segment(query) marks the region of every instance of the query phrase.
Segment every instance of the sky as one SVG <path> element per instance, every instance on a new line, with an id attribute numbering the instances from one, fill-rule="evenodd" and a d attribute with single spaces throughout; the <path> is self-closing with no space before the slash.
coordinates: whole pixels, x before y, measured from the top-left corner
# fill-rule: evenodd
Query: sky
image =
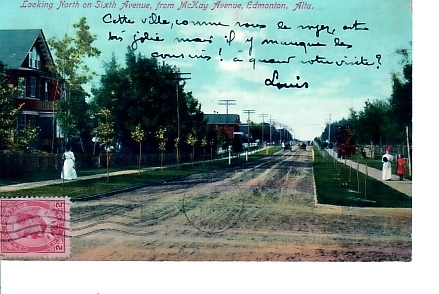
<path id="1" fill-rule="evenodd" d="M 127 46 L 146 57 L 158 56 L 158 60 L 177 67 L 187 77 L 185 91 L 191 91 L 200 104 L 204 113 L 220 113 L 239 114 L 244 124 L 248 118 L 246 110 L 254 110 L 249 119 L 255 123 L 270 122 L 276 126 L 289 129 L 296 139 L 307 140 L 320 136 L 326 124 L 348 117 L 351 109 L 362 110 L 367 100 L 387 100 L 391 93 L 391 72 L 401 72 L 401 57 L 394 52 L 402 47 L 411 49 L 412 33 L 412 14 L 409 0 L 380 1 L 376 0 L 295 2 L 235 1 L 187 1 L 186 7 L 181 7 L 186 1 L 155 1 L 125 0 L 103 1 L 16 0 L 3 2 L 0 16 L 2 29 L 43 29 L 46 38 L 54 37 L 60 39 L 66 34 L 73 35 L 74 31 L 72 25 L 82 17 L 86 17 L 92 33 L 98 35 L 95 44 L 102 52 L 98 59 L 87 60 L 88 65 L 99 74 L 103 73 L 103 65 L 114 54 L 120 64 L 124 65 Z M 274 8 L 269 7 L 259 8 L 254 4 L 274 4 Z M 148 8 L 132 7 L 140 3 L 150 3 Z M 231 100 L 229 106 L 221 105 L 220 100 Z M 96 78 L 92 86 L 97 85 L 100 78 Z"/>

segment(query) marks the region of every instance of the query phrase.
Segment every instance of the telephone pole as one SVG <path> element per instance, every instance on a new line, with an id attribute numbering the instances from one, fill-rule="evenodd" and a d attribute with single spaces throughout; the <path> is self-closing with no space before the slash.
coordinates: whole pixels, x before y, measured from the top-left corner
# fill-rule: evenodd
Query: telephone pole
<path id="1" fill-rule="evenodd" d="M 228 127 L 228 106 L 231 105 L 235 105 L 236 100 L 226 99 L 224 100 L 219 100 L 219 105 L 226 105 L 226 127 L 227 143 L 227 147 L 229 155 L 229 166 L 231 163 L 231 153 L 229 144 Z M 232 133 L 232 139 L 233 137 L 233 131 Z"/>
<path id="2" fill-rule="evenodd" d="M 265 148 L 264 145 L 264 135 L 265 123 L 264 118 L 268 116 L 268 114 L 260 114 L 257 116 L 262 117 L 262 122 L 263 120 L 262 127 L 262 147 Z"/>
<path id="3" fill-rule="evenodd" d="M 176 81 L 176 87 L 177 113 L 177 139 L 176 143 L 177 161 L 177 168 L 179 168 L 180 156 L 180 113 L 179 92 L 179 85 L 180 81 L 191 79 L 186 77 L 182 77 L 181 75 L 188 75 L 191 73 L 185 73 L 176 72 L 172 73 L 169 73 L 174 76 L 166 79 L 169 80 Z"/>
<path id="4" fill-rule="evenodd" d="M 249 127 L 250 121 L 250 114 L 254 114 L 255 112 L 255 110 L 243 110 L 244 113 L 247 113 L 248 117 L 247 121 L 248 127 L 248 133 L 247 135 L 248 139 L 248 143 L 246 155 L 246 161 L 248 161 L 248 154 L 250 147 L 250 125 Z"/>

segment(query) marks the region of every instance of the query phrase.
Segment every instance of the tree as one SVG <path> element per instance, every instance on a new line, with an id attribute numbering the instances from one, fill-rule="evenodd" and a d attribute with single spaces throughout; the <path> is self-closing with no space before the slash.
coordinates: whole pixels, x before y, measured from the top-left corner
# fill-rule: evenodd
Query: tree
<path id="1" fill-rule="evenodd" d="M 166 144 L 168 140 L 167 135 L 166 137 L 167 129 L 164 127 L 159 127 L 159 128 L 156 133 L 156 138 L 158 142 L 158 148 L 161 152 L 160 157 L 160 166 L 162 170 L 163 164 L 163 153 L 166 147 Z"/>
<path id="2" fill-rule="evenodd" d="M 16 146 L 19 150 L 27 152 L 27 151 L 31 150 L 31 148 L 30 143 L 38 136 L 39 128 L 37 127 L 33 127 L 29 125 L 21 129 L 18 129 L 16 133 Z"/>
<path id="3" fill-rule="evenodd" d="M 187 135 L 186 142 L 188 145 L 192 146 L 191 159 L 191 166 L 193 166 L 194 159 L 195 145 L 197 142 L 197 140 L 195 132 L 192 132 Z"/>
<path id="4" fill-rule="evenodd" d="M 206 151 L 206 147 L 208 144 L 208 140 L 206 135 L 202 137 L 201 142 L 200 141 L 202 148 L 203 146 L 203 166 L 204 164 L 205 157 Z"/>
<path id="5" fill-rule="evenodd" d="M 339 126 L 337 130 L 335 142 L 337 149 L 338 154 L 344 158 L 353 156 L 355 154 L 356 150 L 356 146 L 355 141 L 354 134 L 350 129 L 350 127 L 345 125 L 346 126 Z"/>
<path id="6" fill-rule="evenodd" d="M 52 48 L 55 53 L 54 57 L 55 64 L 49 67 L 49 68 L 59 82 L 57 88 L 61 95 L 61 99 L 58 105 L 57 119 L 61 128 L 67 137 L 67 142 L 72 138 L 80 138 L 81 145 L 84 152 L 84 147 L 82 137 L 83 133 L 89 133 L 91 125 L 90 124 L 89 110 L 85 98 L 87 95 L 82 86 L 91 81 L 95 73 L 88 67 L 84 61 L 85 58 L 98 57 L 100 54 L 100 50 L 91 44 L 96 40 L 96 35 L 90 34 L 90 28 L 87 24 L 85 16 L 72 26 L 75 30 L 75 37 L 68 36 L 66 32 L 63 39 L 59 40 L 52 38 L 48 39 L 48 43 Z"/>
<path id="7" fill-rule="evenodd" d="M 398 139 L 403 142 L 405 138 L 405 130 L 407 126 L 411 133 L 412 119 L 412 69 L 411 50 L 403 48 L 396 51 L 396 53 L 401 55 L 402 59 L 401 63 L 403 67 L 402 73 L 392 72 L 391 76 L 392 82 L 392 93 L 389 100 L 392 107 L 392 115 L 397 125 L 395 133 L 400 135 Z"/>
<path id="8" fill-rule="evenodd" d="M 14 107 L 14 99 L 17 93 L 17 88 L 9 84 L 8 79 L 8 73 L 5 65 L 0 60 L 0 150 L 10 149 L 13 143 L 13 126 L 16 121 L 18 114 L 18 112 L 22 106 Z"/>
<path id="9" fill-rule="evenodd" d="M 140 173 L 141 158 L 142 150 L 142 141 L 144 137 L 144 132 L 142 128 L 141 130 L 141 126 L 142 125 L 138 124 L 135 129 L 131 134 L 131 135 L 133 139 L 134 140 L 139 143 L 139 175 Z"/>
<path id="10" fill-rule="evenodd" d="M 106 163 L 107 175 L 107 182 L 109 182 L 109 152 L 114 142 L 114 123 L 113 119 L 109 110 L 104 108 L 100 110 L 97 114 L 98 118 L 98 125 L 95 129 L 100 145 L 105 147 L 106 153 L 107 165 Z"/>

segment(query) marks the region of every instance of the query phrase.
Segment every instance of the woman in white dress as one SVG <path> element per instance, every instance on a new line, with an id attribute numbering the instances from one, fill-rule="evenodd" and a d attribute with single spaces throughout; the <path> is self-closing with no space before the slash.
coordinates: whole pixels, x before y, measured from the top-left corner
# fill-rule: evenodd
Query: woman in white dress
<path id="1" fill-rule="evenodd" d="M 77 178 L 77 174 L 75 168 L 75 157 L 73 152 L 69 149 L 63 155 L 64 162 L 63 166 L 63 170 L 61 173 L 61 178 L 67 180 L 72 180 Z"/>
<path id="2" fill-rule="evenodd" d="M 385 181 L 391 180 L 391 161 L 393 160 L 393 156 L 386 152 L 387 153 L 382 156 L 383 169 L 382 167 L 382 180 Z"/>

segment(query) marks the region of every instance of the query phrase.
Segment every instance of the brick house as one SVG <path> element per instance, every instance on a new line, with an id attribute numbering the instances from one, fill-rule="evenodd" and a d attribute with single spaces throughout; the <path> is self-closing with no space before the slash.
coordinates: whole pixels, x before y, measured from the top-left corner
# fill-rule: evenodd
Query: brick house
<path id="1" fill-rule="evenodd" d="M 35 144 L 37 148 L 50 151 L 57 139 L 59 131 L 57 125 L 55 116 L 56 112 L 56 103 L 60 97 L 57 87 L 58 83 L 51 76 L 48 66 L 54 62 L 44 35 L 42 29 L 21 29 L 17 30 L 0 30 L 0 59 L 10 71 L 9 83 L 19 88 L 19 93 L 15 100 L 15 106 L 23 104 L 18 116 L 16 128 L 19 129 L 29 126 L 38 127 L 39 131 L 38 139 Z"/>
<path id="2" fill-rule="evenodd" d="M 233 139 L 236 132 L 239 131 L 240 120 L 240 116 L 236 114 L 204 114 L 204 119 L 206 120 L 206 124 L 207 128 L 215 130 L 219 132 L 223 132 L 224 131 L 227 135 L 227 139 Z"/>

